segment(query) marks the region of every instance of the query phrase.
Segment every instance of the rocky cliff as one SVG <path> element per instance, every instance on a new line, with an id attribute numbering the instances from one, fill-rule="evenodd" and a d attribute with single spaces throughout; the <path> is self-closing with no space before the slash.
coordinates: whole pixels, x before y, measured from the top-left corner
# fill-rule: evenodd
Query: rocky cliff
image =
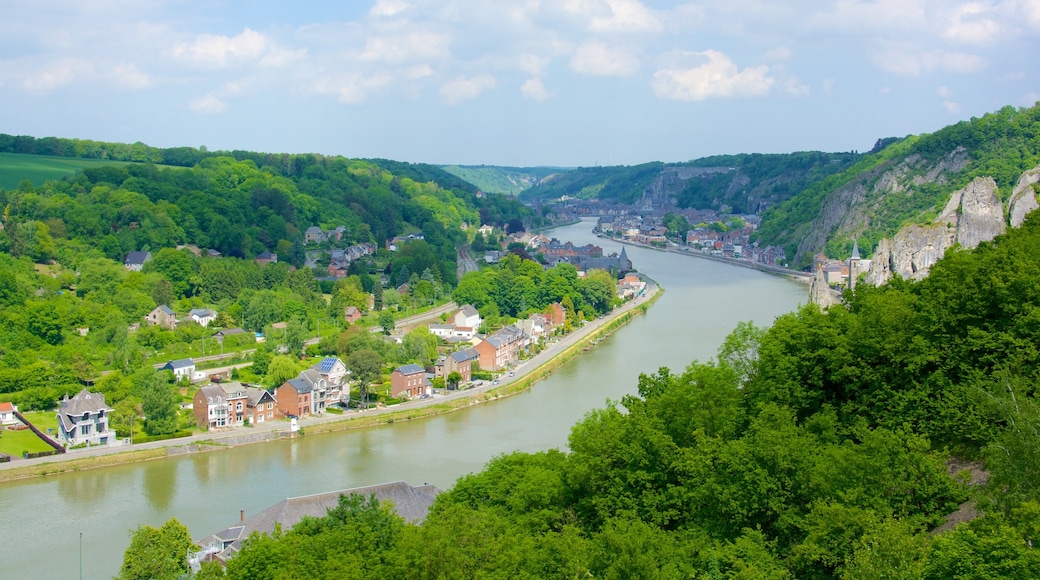
<path id="1" fill-rule="evenodd" d="M 881 240 L 875 251 L 867 282 L 875 285 L 884 283 L 895 274 L 908 279 L 920 279 L 926 276 L 930 268 L 954 245 L 970 249 L 1005 232 L 1009 222 L 1014 227 L 1020 225 L 1026 214 L 1038 207 L 1035 186 L 1040 180 L 1040 166 L 1023 173 L 1009 200 L 1007 212 L 997 195 L 997 183 L 990 177 L 977 178 L 964 188 L 954 193 L 937 218 L 929 225 L 912 225 L 902 228 L 893 238 Z"/>
<path id="2" fill-rule="evenodd" d="M 799 243 L 793 261 L 799 263 L 823 250 L 827 240 L 836 237 L 857 238 L 862 232 L 870 230 L 884 213 L 884 203 L 887 196 L 901 196 L 909 198 L 915 195 L 914 187 L 933 184 L 942 185 L 947 183 L 950 176 L 964 169 L 969 161 L 968 153 L 961 147 L 957 147 L 936 161 L 930 161 L 916 154 L 880 165 L 860 175 L 855 179 L 830 193 L 822 205 L 820 212 L 810 225 L 806 234 Z"/>

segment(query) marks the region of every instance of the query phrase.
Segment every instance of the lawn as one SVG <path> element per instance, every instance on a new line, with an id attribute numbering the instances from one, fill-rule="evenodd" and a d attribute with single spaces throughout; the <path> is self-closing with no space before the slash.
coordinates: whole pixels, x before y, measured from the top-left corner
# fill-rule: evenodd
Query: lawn
<path id="1" fill-rule="evenodd" d="M 51 447 L 39 438 L 29 429 L 15 431 L 4 428 L 0 433 L 0 452 L 9 455 L 17 457 L 21 457 L 23 452 L 39 452 L 52 451 Z"/>
<path id="2" fill-rule="evenodd" d="M 24 417 L 42 432 L 47 433 L 53 438 L 57 438 L 58 423 L 57 422 L 56 411 L 31 411 L 22 413 Z"/>
<path id="3" fill-rule="evenodd" d="M 49 180 L 56 180 L 66 176 L 70 176 L 83 169 L 104 166 L 124 166 L 132 163 L 97 159 L 88 159 L 8 153 L 0 153 L 0 188 L 11 190 L 16 189 L 22 181 L 27 180 L 38 186 Z"/>

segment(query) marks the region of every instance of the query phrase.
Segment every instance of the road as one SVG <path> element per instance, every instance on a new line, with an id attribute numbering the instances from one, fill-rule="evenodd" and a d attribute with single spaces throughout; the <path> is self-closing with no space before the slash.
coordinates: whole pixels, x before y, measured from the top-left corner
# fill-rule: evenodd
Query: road
<path id="1" fill-rule="evenodd" d="M 659 290 L 656 284 L 648 280 L 646 289 L 636 298 L 626 303 L 603 317 L 588 321 L 585 325 L 565 336 L 551 342 L 542 352 L 513 368 L 514 377 L 503 372 L 497 385 L 487 380 L 480 386 L 407 402 L 389 407 L 370 409 L 364 411 L 350 410 L 341 415 L 329 414 L 318 417 L 313 416 L 300 418 L 298 422 L 301 428 L 318 424 L 349 420 L 364 415 L 379 415 L 414 408 L 424 407 L 458 399 L 475 397 L 487 391 L 504 386 L 538 371 L 540 367 L 562 353 L 571 346 L 624 313 L 641 306 L 651 299 Z M 138 450 L 189 445 L 201 442 L 225 442 L 247 435 L 288 431 L 289 425 L 284 419 L 260 424 L 248 429 L 230 429 L 226 431 L 203 432 L 190 437 L 125 446 L 103 447 L 76 450 L 62 455 L 25 460 L 15 459 L 6 463 L 0 463 L 0 470 Z M 430 312 L 412 318 L 439 316 Z M 440 308 L 449 310 L 456 307 L 453 303 Z"/>

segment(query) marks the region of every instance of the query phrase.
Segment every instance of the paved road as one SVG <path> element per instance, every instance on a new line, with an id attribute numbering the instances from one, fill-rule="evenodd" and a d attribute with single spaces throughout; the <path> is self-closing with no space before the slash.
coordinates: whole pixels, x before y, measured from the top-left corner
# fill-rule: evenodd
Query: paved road
<path id="1" fill-rule="evenodd" d="M 370 409 L 363 411 L 351 410 L 340 415 L 328 414 L 319 417 L 312 416 L 299 419 L 299 426 L 305 429 L 309 425 L 348 420 L 364 415 L 379 415 L 411 408 L 419 408 L 458 399 L 474 397 L 492 389 L 507 385 L 537 371 L 543 365 L 562 353 L 566 349 L 624 313 L 640 306 L 652 298 L 660 290 L 655 283 L 648 281 L 647 287 L 641 295 L 601 318 L 589 321 L 579 329 L 552 341 L 542 352 L 513 368 L 514 377 L 504 373 L 500 376 L 498 386 L 487 380 L 480 386 L 423 399 L 416 400 L 389 407 Z M 244 436 L 276 431 L 283 432 L 288 431 L 289 425 L 284 419 L 259 424 L 251 428 L 241 428 L 218 432 L 202 432 L 191 437 L 137 444 L 130 446 L 98 447 L 77 450 L 61 455 L 27 460 L 15 459 L 7 463 L 0 463 L 0 470 L 123 452 L 188 445 L 201 442 L 218 442 Z M 431 316 L 430 312 L 419 316 Z M 443 308 L 456 306 L 452 303 Z"/>

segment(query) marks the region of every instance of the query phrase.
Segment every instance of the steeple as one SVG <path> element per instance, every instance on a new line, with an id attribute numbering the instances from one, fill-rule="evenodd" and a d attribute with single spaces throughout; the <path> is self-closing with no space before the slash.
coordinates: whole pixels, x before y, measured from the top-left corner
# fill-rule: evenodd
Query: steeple
<path id="1" fill-rule="evenodd" d="M 851 256 L 849 262 L 849 269 L 848 286 L 850 290 L 855 290 L 856 281 L 860 273 L 860 265 L 861 257 L 859 252 L 858 241 L 854 240 L 854 244 Z"/>
<path id="2" fill-rule="evenodd" d="M 860 260 L 861 258 L 858 246 L 858 241 L 854 240 L 854 244 L 851 257 L 852 260 Z"/>

